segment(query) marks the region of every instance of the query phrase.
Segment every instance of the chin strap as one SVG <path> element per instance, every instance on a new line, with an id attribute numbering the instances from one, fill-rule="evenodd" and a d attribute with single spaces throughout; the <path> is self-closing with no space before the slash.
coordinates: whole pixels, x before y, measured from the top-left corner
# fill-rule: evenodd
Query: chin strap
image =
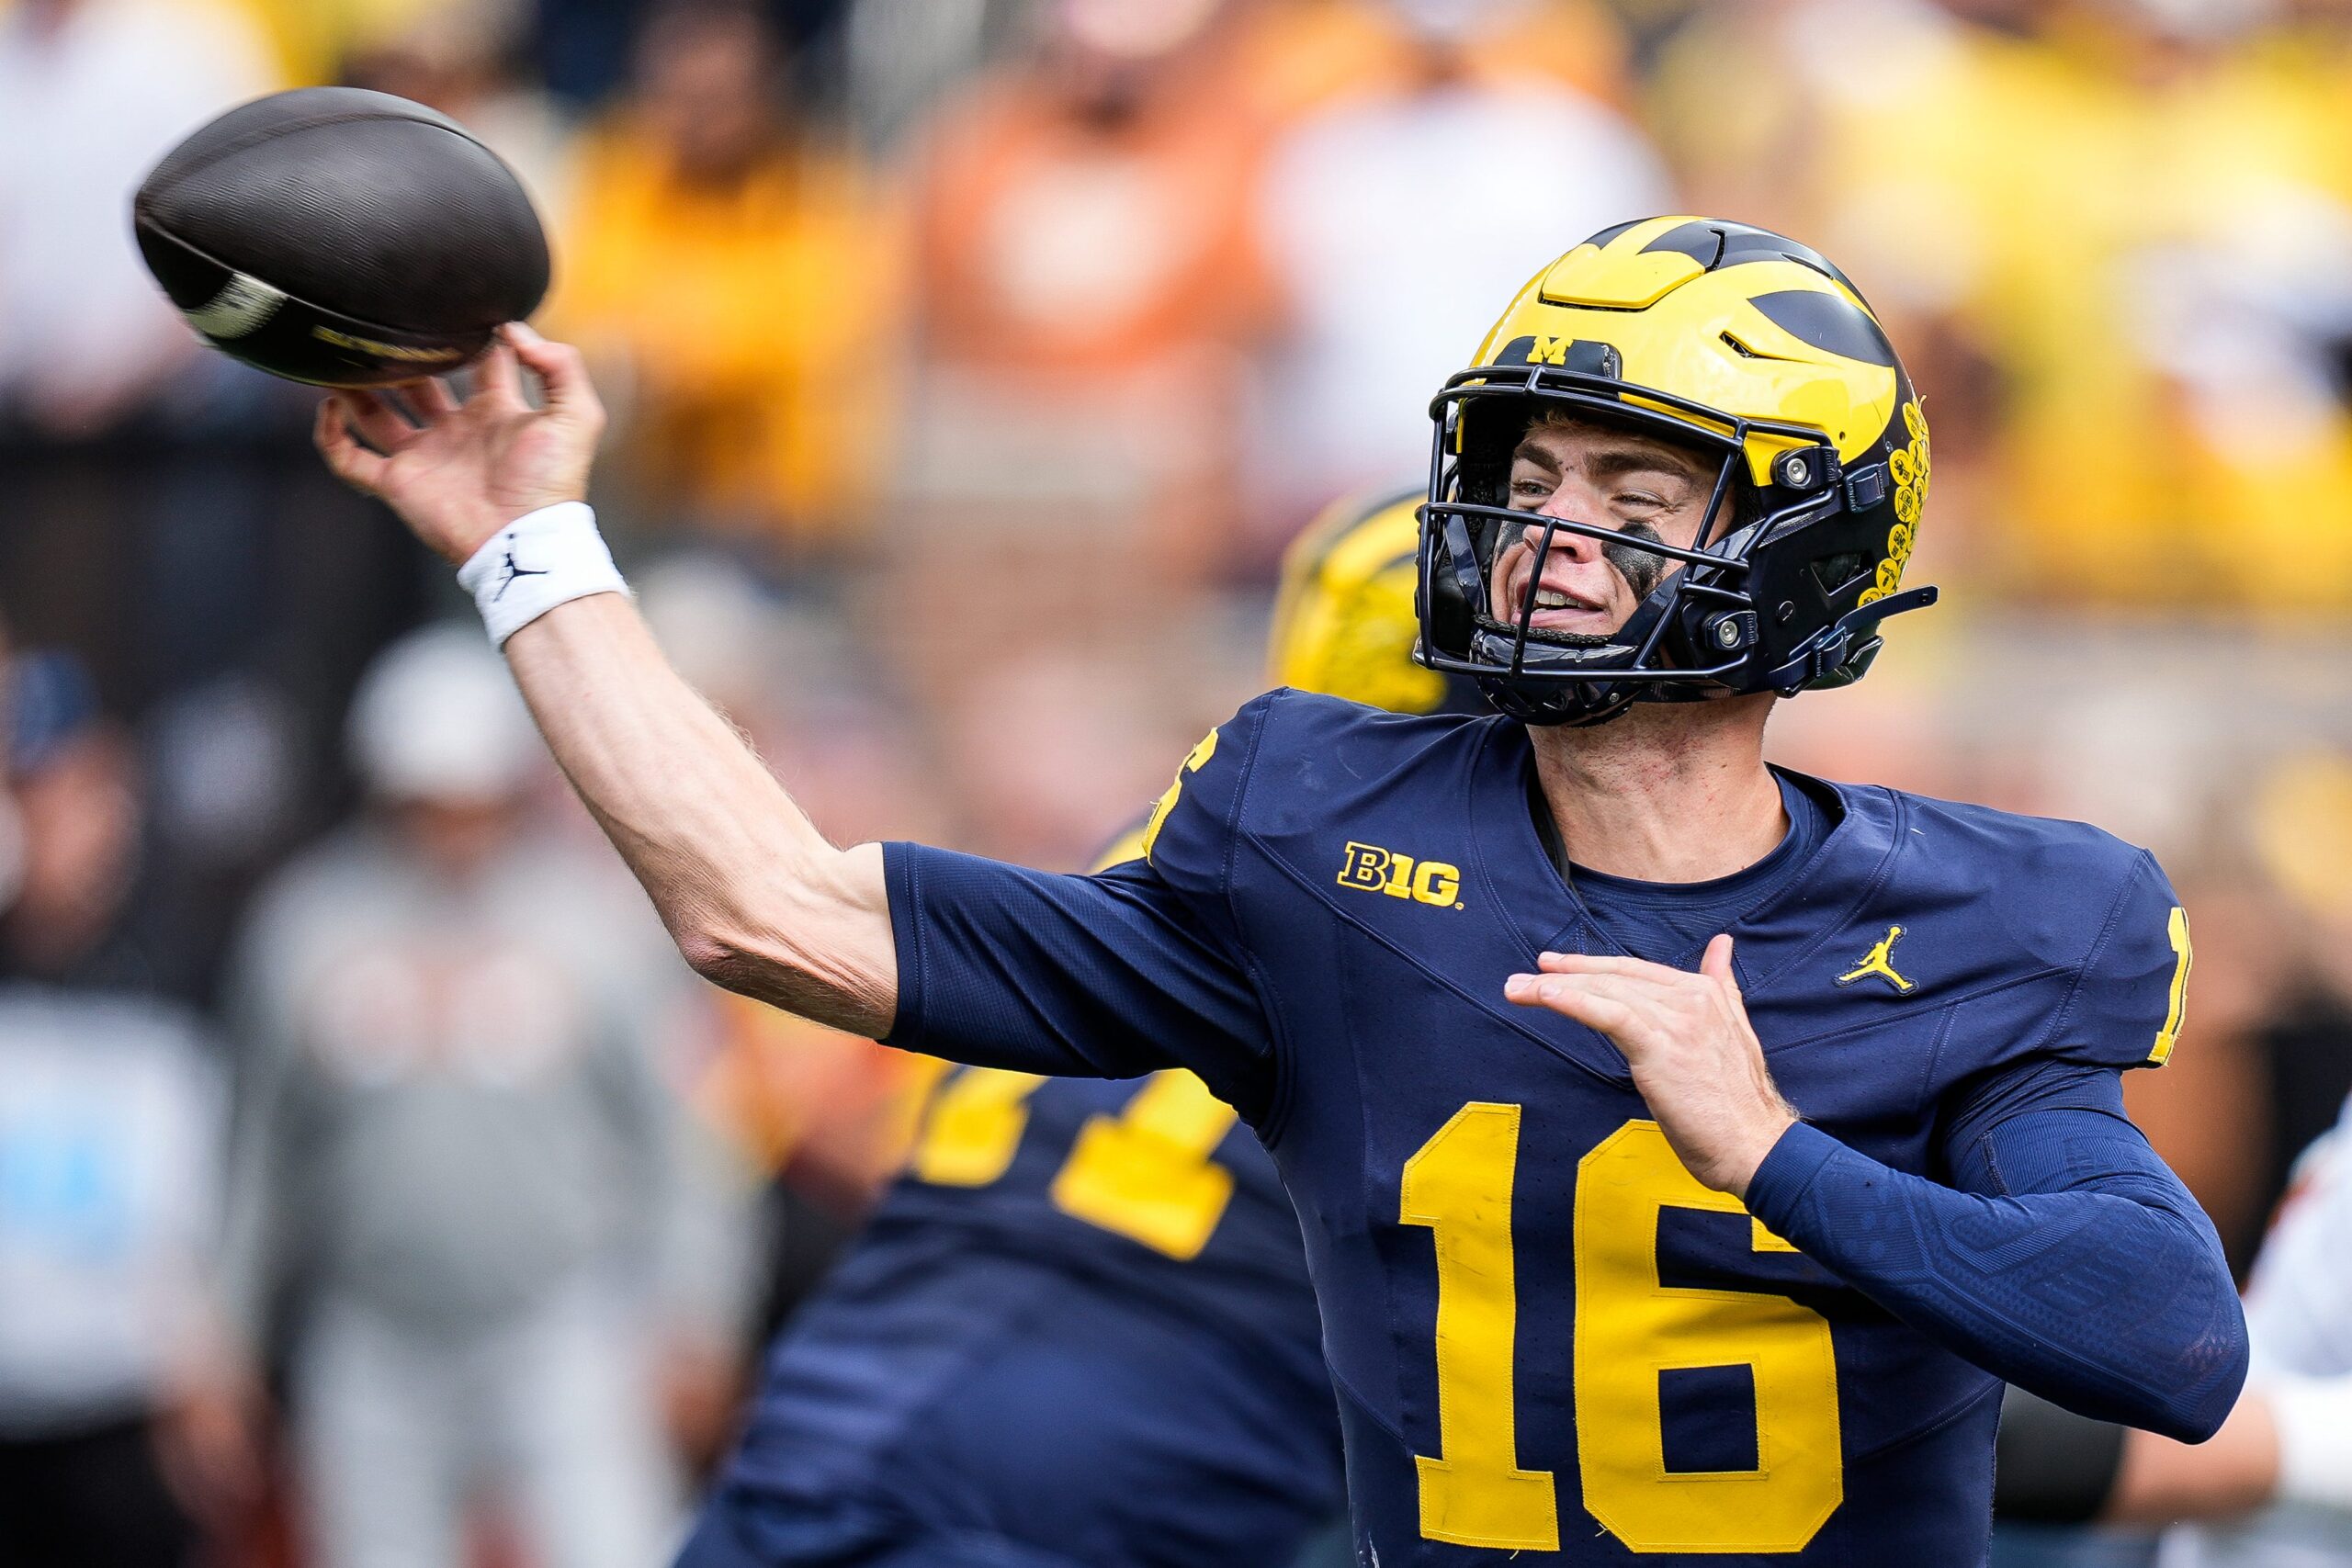
<path id="1" fill-rule="evenodd" d="M 1867 635 L 1884 617 L 1930 606 L 1937 602 L 1940 592 L 1933 585 L 1901 592 L 1857 607 L 1801 646 L 1792 659 L 1766 675 L 1763 685 L 1791 696 L 1808 685 L 1831 674 L 1848 660 L 1858 637 Z"/>

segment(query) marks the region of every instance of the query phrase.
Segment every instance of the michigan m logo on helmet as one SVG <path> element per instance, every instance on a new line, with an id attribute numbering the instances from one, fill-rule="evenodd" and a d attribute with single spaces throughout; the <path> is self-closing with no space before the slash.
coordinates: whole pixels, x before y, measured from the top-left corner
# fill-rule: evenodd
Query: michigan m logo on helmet
<path id="1" fill-rule="evenodd" d="M 1750 225 L 1667 216 L 1608 228 L 1562 256 L 1524 287 L 1489 333 L 1473 367 L 1450 378 L 1430 405 L 1436 431 L 1419 550 L 1419 662 L 1474 681 L 1498 710 L 1532 724 L 1598 724 L 1633 704 L 1834 687 L 1860 678 L 1880 649 L 1879 620 L 1934 603 L 1935 588 L 1899 589 L 1924 504 L 1929 469 L 1927 423 L 1902 364 L 1867 302 L 1835 265 L 1805 245 Z M 1601 524 L 1509 509 L 1510 454 L 1532 422 L 1552 412 L 1635 429 L 1718 458 L 1715 484 L 1698 536 L 1687 549 L 1620 533 Z M 1490 573 L 1499 541 L 1541 526 L 1533 579 L 1562 533 L 1656 556 L 1661 572 L 1624 626 L 1605 639 L 1559 637 L 1531 626 L 1533 578 L 1527 605 L 1491 604 Z"/>

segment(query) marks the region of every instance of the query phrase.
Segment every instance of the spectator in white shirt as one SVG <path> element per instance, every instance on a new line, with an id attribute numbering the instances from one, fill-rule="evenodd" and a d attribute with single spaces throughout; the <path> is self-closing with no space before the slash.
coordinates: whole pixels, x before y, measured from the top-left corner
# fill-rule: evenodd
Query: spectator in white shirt
<path id="1" fill-rule="evenodd" d="M 1419 71 L 1396 89 L 1342 99 L 1295 126 L 1272 153 L 1260 199 L 1260 231 L 1292 325 L 1268 383 L 1262 468 L 1285 498 L 1280 515 L 1261 521 L 1285 535 L 1331 495 L 1417 475 L 1428 466 L 1430 391 L 1468 363 L 1490 321 L 1491 299 L 1510 298 L 1541 265 L 1602 227 L 1674 209 L 1663 165 L 1640 131 L 1612 109 L 1560 81 L 1531 73 L 1502 77 L 1475 67 L 1469 52 L 1479 30 L 1512 20 L 1512 0 L 1388 0 L 1416 43 Z"/>
<path id="2" fill-rule="evenodd" d="M 198 350 L 198 342 L 143 271 L 131 237 L 129 204 L 143 175 L 178 139 L 217 113 L 275 86 L 263 39 L 240 13 L 205 0 L 18 0 L 0 12 L 0 423 L 23 423 L 53 434 L 86 434 L 104 428 L 134 408 Z"/>
<path id="3" fill-rule="evenodd" d="M 188 1561 L 195 1532 L 165 1480 L 155 1438 L 179 1362 L 192 1350 L 219 1190 L 220 1095 L 216 1059 L 193 1018 L 147 987 L 135 950 L 119 931 L 134 866 L 140 809 L 128 741 L 99 717 L 85 678 L 71 660 L 53 654 L 19 658 L 9 681 L 6 790 L 23 824 L 21 874 L 0 915 L 0 1556 L 13 1568 L 173 1568 Z"/>
<path id="4" fill-rule="evenodd" d="M 641 897 L 596 857 L 544 833 L 529 807 L 539 743 L 503 663 L 479 631 L 445 627 L 416 634 L 380 656 L 353 704 L 350 749 L 373 799 L 369 812 L 285 870 L 257 900 L 234 972 L 235 1032 L 243 1058 L 221 1272 L 229 1330 L 250 1362 L 268 1341 L 272 1302 L 298 1285 L 305 1306 L 290 1359 L 291 1431 L 311 1544 L 322 1568 L 456 1568 L 466 1560 L 469 1502 L 485 1490 L 497 1498 L 541 1568 L 639 1568 L 659 1559 L 681 1501 L 663 1428 L 663 1395 L 684 1402 L 679 1377 L 706 1371 L 732 1342 L 740 1265 L 724 1191 L 655 1060 L 657 1042 L 693 983 Z"/>

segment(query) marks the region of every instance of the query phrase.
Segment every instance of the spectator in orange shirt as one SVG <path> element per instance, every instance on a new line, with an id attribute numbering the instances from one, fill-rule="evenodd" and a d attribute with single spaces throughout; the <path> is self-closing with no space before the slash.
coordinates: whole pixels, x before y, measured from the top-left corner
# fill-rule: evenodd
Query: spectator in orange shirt
<path id="1" fill-rule="evenodd" d="M 1613 7 L 1593 0 L 1288 0 L 1257 7 L 1247 14 L 1242 42 L 1257 99 L 1279 114 L 1295 113 L 1365 94 L 1390 94 L 1409 88 L 1428 75 L 1428 39 L 1433 30 L 1451 34 L 1461 54 L 1464 73 L 1487 82 L 1507 81 L 1565 87 L 1623 109 L 1627 105 L 1631 82 L 1628 39 L 1614 13 L 1634 0 L 1616 0 Z"/>
<path id="2" fill-rule="evenodd" d="M 1231 507 L 1231 456 L 1246 400 L 1248 351 L 1264 331 L 1269 311 L 1250 229 L 1250 192 L 1265 130 L 1235 72 L 1234 33 L 1220 0 L 1056 0 L 1035 57 L 986 78 L 928 128 L 919 196 L 923 427 L 941 445 L 939 470 L 916 477 L 922 495 L 985 534 L 1042 525 L 1115 553 L 1125 542 L 1178 573 L 1214 562 Z"/>
<path id="3" fill-rule="evenodd" d="M 694 0 L 658 11 L 646 27 L 632 89 L 583 151 L 552 312 L 588 352 L 602 358 L 616 389 L 629 514 L 643 525 L 692 526 L 757 536 L 795 551 L 825 554 L 852 539 L 865 508 L 867 462 L 885 421 L 875 367 L 888 357 L 885 340 L 896 300 L 897 243 L 854 161 L 795 122 L 780 103 L 781 46 L 755 6 L 729 0 Z"/>

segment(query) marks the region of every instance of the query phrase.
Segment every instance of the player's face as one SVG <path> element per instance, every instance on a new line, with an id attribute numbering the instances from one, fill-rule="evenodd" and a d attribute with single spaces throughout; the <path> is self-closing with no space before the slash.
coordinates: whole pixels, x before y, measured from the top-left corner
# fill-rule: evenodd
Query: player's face
<path id="1" fill-rule="evenodd" d="M 1695 539 L 1716 478 L 1715 466 L 1704 457 L 1673 444 L 1601 424 L 1554 419 L 1532 424 L 1513 453 L 1509 479 L 1509 506 L 1536 518 L 1555 517 L 1597 525 L 1626 536 L 1689 548 Z M 1498 618 L 1517 621 L 1532 589 L 1536 598 L 1530 628 L 1572 637 L 1604 637 L 1622 629 L 1642 600 L 1679 563 L 1649 552 L 1565 531 L 1555 533 L 1538 582 L 1532 577 L 1544 529 L 1532 525 L 1512 538 L 1507 534 L 1495 556 L 1489 590 Z"/>

